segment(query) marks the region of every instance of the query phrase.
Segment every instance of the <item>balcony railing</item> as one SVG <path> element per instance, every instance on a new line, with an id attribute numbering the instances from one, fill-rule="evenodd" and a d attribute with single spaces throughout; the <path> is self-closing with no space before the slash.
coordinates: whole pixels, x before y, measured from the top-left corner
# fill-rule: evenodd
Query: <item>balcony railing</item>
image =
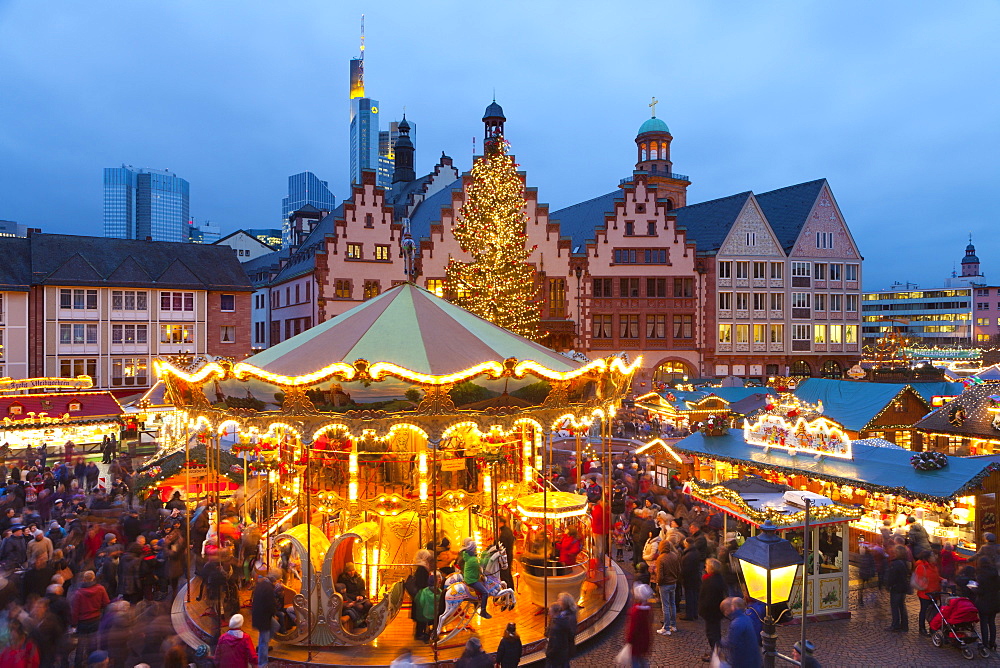
<path id="1" fill-rule="evenodd" d="M 664 177 L 679 180 L 690 181 L 690 176 L 677 173 L 669 172 L 655 172 L 657 173 L 641 171 L 639 174 L 644 174 L 649 176 Z M 635 175 L 620 179 L 620 185 L 624 185 L 633 182 Z"/>

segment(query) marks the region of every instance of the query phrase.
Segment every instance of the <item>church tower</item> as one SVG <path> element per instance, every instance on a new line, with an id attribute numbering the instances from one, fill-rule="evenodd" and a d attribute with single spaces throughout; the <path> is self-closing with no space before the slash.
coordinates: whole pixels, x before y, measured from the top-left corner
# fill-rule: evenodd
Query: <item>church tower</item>
<path id="1" fill-rule="evenodd" d="M 399 133 L 396 139 L 394 149 L 394 162 L 393 183 L 402 182 L 411 182 L 415 180 L 414 158 L 415 148 L 409 136 L 411 127 L 407 120 L 404 113 L 403 117 L 397 127 Z"/>
<path id="2" fill-rule="evenodd" d="M 971 234 L 970 233 L 969 243 L 966 248 L 965 255 L 961 261 L 962 271 L 961 277 L 982 277 L 980 270 L 980 261 L 976 254 L 976 249 L 972 242 Z"/>
<path id="3" fill-rule="evenodd" d="M 485 127 L 484 142 L 484 148 L 487 143 L 499 137 L 503 137 L 504 133 L 504 123 L 506 119 L 501 106 L 495 100 L 487 107 L 482 119 Z"/>
<path id="4" fill-rule="evenodd" d="M 655 107 L 658 102 L 654 97 L 650 105 L 653 115 L 640 126 L 635 141 L 637 148 L 637 162 L 634 170 L 644 173 L 647 182 L 657 184 L 659 197 L 666 198 L 668 209 L 679 208 L 686 205 L 686 189 L 691 183 L 686 175 L 674 173 L 670 153 L 672 136 L 666 123 L 655 116 Z"/>

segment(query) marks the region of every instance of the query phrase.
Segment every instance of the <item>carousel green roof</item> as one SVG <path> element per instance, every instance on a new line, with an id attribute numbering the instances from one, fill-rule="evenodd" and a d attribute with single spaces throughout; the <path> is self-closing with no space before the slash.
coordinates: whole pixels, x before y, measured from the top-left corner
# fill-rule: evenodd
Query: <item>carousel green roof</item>
<path id="1" fill-rule="evenodd" d="M 553 371 L 564 373 L 579 369 L 583 364 L 497 326 L 419 287 L 407 283 L 395 287 L 333 318 L 245 360 L 249 364 L 271 373 L 292 376 L 306 375 L 335 362 L 351 363 L 362 358 L 371 363 L 388 362 L 417 373 L 442 376 L 459 372 L 485 362 L 493 361 L 501 363 L 512 357 L 520 361 L 531 360 Z"/>

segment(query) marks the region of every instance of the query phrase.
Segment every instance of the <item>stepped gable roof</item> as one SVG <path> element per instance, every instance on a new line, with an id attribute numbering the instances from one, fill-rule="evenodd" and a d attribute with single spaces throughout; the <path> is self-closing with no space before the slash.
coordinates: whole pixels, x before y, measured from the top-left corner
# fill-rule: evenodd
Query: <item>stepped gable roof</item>
<path id="1" fill-rule="evenodd" d="M 620 189 L 549 213 L 549 222 L 559 223 L 561 235 L 571 237 L 574 249 L 584 246 L 595 239 L 595 231 L 605 225 L 605 216 L 615 212 L 615 202 L 624 198 L 624 192 Z"/>
<path id="2" fill-rule="evenodd" d="M 148 241 L 41 233 L 28 237 L 32 284 L 52 285 L 147 287 L 151 284 L 170 288 L 176 278 L 179 286 L 210 290 L 249 290 L 251 286 L 236 256 L 228 246 L 173 242 Z M 134 279 L 129 281 L 121 274 L 127 272 Z M 140 270 L 152 279 L 141 278 Z M 120 268 L 123 272 L 115 275 Z"/>
<path id="3" fill-rule="evenodd" d="M 750 190 L 733 195 L 675 209 L 669 213 L 676 216 L 676 227 L 686 229 L 686 239 L 696 242 L 697 251 L 714 254 L 720 249 L 739 214 L 743 209 L 748 198 L 752 196 Z"/>
<path id="4" fill-rule="evenodd" d="M 459 179 L 435 193 L 420 203 L 410 217 L 411 229 L 411 235 L 416 241 L 430 236 L 431 224 L 441 222 L 441 209 L 452 205 L 452 192 L 463 189 L 463 180 Z"/>
<path id="5" fill-rule="evenodd" d="M 394 221 L 399 221 L 406 216 L 408 207 L 411 203 L 413 196 L 427 186 L 432 180 L 433 174 L 427 174 L 410 182 L 401 181 L 392 184 L 392 188 L 386 194 L 386 199 L 387 203 L 393 206 L 393 217 Z"/>
<path id="6" fill-rule="evenodd" d="M 272 282 L 276 284 L 294 279 L 307 274 L 315 269 L 315 256 L 318 251 L 324 249 L 325 235 L 334 233 L 334 221 L 343 217 L 343 202 L 330 213 L 318 221 L 310 233 L 296 249 L 290 253 L 289 262 L 279 272 Z"/>
<path id="7" fill-rule="evenodd" d="M 303 375 L 340 361 L 351 363 L 362 358 L 373 364 L 380 361 L 389 362 L 415 372 L 439 376 L 461 371 L 486 361 L 502 362 L 511 356 L 521 361 L 531 359 L 552 370 L 567 372 L 581 367 L 580 363 L 495 325 L 412 284 L 404 283 L 337 316 L 249 358 L 246 362 L 273 373 L 291 376 Z"/>
<path id="8" fill-rule="evenodd" d="M 950 402 L 935 410 L 916 423 L 915 427 L 923 431 L 961 435 L 1000 440 L 1000 430 L 993 425 L 997 414 L 990 409 L 994 403 L 1000 404 L 1000 383 L 987 382 L 972 385 Z M 999 398 L 993 400 L 994 395 Z"/>
<path id="9" fill-rule="evenodd" d="M 30 238 L 18 237 L 0 237 L 0 286 L 0 290 L 9 291 L 27 291 L 31 284 Z"/>
<path id="10" fill-rule="evenodd" d="M 779 189 L 756 195 L 756 199 L 761 208 L 768 223 L 786 252 L 791 251 L 827 179 L 823 178 Z"/>
<path id="11" fill-rule="evenodd" d="M 794 393 L 800 400 L 814 404 L 822 400 L 823 406 L 823 415 L 841 424 L 847 429 L 853 431 L 861 431 L 891 402 L 908 387 L 913 388 L 908 384 L 861 382 L 814 378 L 809 378 L 800 383 Z"/>

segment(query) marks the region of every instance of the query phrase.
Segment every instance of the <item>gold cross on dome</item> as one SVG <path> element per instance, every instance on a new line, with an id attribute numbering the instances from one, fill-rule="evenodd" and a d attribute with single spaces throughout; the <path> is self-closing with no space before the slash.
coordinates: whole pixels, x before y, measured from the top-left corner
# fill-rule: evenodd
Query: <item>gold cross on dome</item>
<path id="1" fill-rule="evenodd" d="M 648 106 L 651 107 L 652 111 L 652 117 L 655 118 L 655 106 L 660 102 L 653 96 L 651 102 Z"/>

